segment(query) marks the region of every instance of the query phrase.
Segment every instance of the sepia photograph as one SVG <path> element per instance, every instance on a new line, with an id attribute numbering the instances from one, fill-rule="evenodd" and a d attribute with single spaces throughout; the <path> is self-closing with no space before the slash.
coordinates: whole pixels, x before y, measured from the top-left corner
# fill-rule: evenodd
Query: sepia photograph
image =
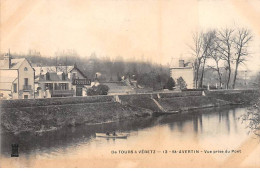
<path id="1" fill-rule="evenodd" d="M 80 0 L 0 0 L 0 168 L 260 168 L 260 0 Z"/>

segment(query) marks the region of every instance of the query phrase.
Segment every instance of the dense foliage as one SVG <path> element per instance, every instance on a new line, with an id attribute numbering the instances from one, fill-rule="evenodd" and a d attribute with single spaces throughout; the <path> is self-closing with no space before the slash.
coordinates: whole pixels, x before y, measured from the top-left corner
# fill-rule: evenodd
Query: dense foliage
<path id="1" fill-rule="evenodd" d="M 168 90 L 173 90 L 173 89 L 175 86 L 175 82 L 173 78 L 171 77 L 170 77 L 167 82 L 165 88 L 170 89 Z"/>
<path id="2" fill-rule="evenodd" d="M 103 85 L 101 84 L 97 86 L 94 86 L 90 88 L 87 89 L 87 94 L 88 96 L 101 95 L 107 95 L 109 90 L 109 87 L 107 85 Z"/>
<path id="3" fill-rule="evenodd" d="M 179 77 L 177 80 L 177 84 L 181 90 L 183 89 L 187 89 L 187 85 L 185 81 L 182 77 Z"/>
<path id="4" fill-rule="evenodd" d="M 26 58 L 35 66 L 45 66 L 68 65 L 73 65 L 76 63 L 77 67 L 89 78 L 93 80 L 97 79 L 102 82 L 109 81 L 123 81 L 124 79 L 128 79 L 135 80 L 141 86 L 147 88 L 162 89 L 165 85 L 170 75 L 169 70 L 169 66 L 164 66 L 157 64 L 153 64 L 149 61 L 132 59 L 132 61 L 126 61 L 123 57 L 119 56 L 114 58 L 98 56 L 94 53 L 89 56 L 84 57 L 80 57 L 76 52 L 68 52 L 64 51 L 66 52 L 56 54 L 55 57 L 43 57 L 39 53 L 33 52 L 35 53 L 30 52 L 27 54 L 17 54 L 11 52 L 11 56 L 15 58 Z M 0 55 L 3 57 L 3 54 Z"/>

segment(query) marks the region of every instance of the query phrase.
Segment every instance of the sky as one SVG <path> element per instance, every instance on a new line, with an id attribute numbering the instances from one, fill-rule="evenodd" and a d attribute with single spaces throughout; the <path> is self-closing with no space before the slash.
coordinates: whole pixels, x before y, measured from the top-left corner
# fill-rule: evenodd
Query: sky
<path id="1" fill-rule="evenodd" d="M 192 45 L 192 32 L 204 30 L 211 28 L 222 28 L 231 26 L 246 27 L 252 29 L 254 36 L 254 40 L 251 45 L 253 56 L 247 63 L 247 67 L 254 68 L 260 68 L 260 0 L 154 0 L 60 0 L 0 0 L 1 4 L 0 21 L 1 25 L 0 29 L 0 48 L 1 52 L 6 52 L 10 48 L 11 52 L 23 53 L 27 53 L 29 49 L 34 49 L 41 52 L 42 56 L 54 56 L 55 52 L 69 49 L 73 49 L 82 57 L 90 56 L 93 52 L 98 56 L 107 56 L 114 58 L 120 55 L 127 59 L 145 59 L 152 62 L 164 64 L 176 61 L 180 58 L 185 59 L 189 57 L 189 50 L 188 45 Z"/>

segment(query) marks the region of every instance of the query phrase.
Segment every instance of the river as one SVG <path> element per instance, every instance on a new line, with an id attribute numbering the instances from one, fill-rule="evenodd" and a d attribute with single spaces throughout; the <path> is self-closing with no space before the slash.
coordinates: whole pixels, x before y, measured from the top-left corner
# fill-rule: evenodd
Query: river
<path id="1" fill-rule="evenodd" d="M 16 135 L 5 133 L 1 134 L 1 167 L 102 167 L 253 167 L 260 166 L 259 146 L 257 140 L 249 133 L 245 123 L 238 118 L 246 112 L 246 108 L 215 108 L 189 112 L 178 115 L 169 115 L 165 116 L 140 118 L 117 122 L 92 125 L 82 125 L 74 127 L 68 127 L 57 131 L 45 133 L 42 135 L 35 135 L 31 133 L 24 133 Z M 113 131 L 129 133 L 128 139 L 108 139 L 95 137 L 95 132 Z M 19 143 L 19 157 L 11 157 L 11 143 Z"/>

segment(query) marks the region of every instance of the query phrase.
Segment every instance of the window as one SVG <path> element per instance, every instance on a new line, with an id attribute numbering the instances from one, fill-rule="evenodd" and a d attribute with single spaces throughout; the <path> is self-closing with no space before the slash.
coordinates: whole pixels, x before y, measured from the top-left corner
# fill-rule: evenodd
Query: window
<path id="1" fill-rule="evenodd" d="M 28 95 L 24 95 L 24 99 L 28 99 Z"/>
<path id="2" fill-rule="evenodd" d="M 14 83 L 13 86 L 13 92 L 16 93 L 17 93 L 17 83 Z"/>
<path id="3" fill-rule="evenodd" d="M 46 91 L 47 89 L 52 91 L 55 87 L 56 86 L 52 83 L 46 83 L 45 85 Z"/>
<path id="4" fill-rule="evenodd" d="M 72 78 L 75 79 L 76 79 L 76 73 L 73 73 L 73 74 Z"/>
<path id="5" fill-rule="evenodd" d="M 26 67 L 25 66 L 24 71 L 28 71 L 28 68 Z"/>
<path id="6" fill-rule="evenodd" d="M 68 90 L 68 83 L 61 83 L 60 86 L 61 86 L 61 90 Z"/>
<path id="7" fill-rule="evenodd" d="M 56 84 L 55 82 L 54 86 L 54 90 L 60 90 L 60 88 L 57 82 Z"/>
<path id="8" fill-rule="evenodd" d="M 28 78 L 24 78 L 24 85 L 27 86 L 28 86 Z"/>
<path id="9" fill-rule="evenodd" d="M 66 80 L 66 75 L 63 71 L 62 76 L 62 80 Z"/>
<path id="10" fill-rule="evenodd" d="M 46 80 L 50 80 L 50 73 L 48 71 L 46 74 Z"/>
<path id="11" fill-rule="evenodd" d="M 53 83 L 45 83 L 45 90 L 52 90 L 56 87 L 55 86 Z"/>

